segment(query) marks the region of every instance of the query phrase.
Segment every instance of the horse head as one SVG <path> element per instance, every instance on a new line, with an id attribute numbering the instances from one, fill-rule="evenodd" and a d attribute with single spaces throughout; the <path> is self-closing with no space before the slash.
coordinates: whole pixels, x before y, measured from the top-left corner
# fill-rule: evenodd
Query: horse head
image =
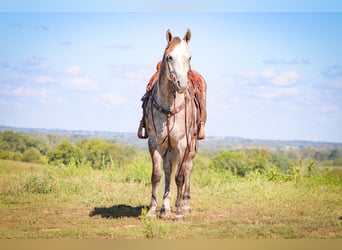
<path id="1" fill-rule="evenodd" d="M 163 59 L 164 65 L 167 65 L 167 71 L 169 76 L 168 78 L 173 82 L 174 88 L 179 94 L 183 93 L 187 90 L 189 86 L 188 73 L 190 70 L 190 65 L 191 55 L 188 47 L 188 43 L 191 38 L 191 32 L 188 28 L 183 39 L 181 39 L 178 37 L 173 37 L 169 29 L 168 29 L 166 33 L 167 45 L 164 55 Z"/>

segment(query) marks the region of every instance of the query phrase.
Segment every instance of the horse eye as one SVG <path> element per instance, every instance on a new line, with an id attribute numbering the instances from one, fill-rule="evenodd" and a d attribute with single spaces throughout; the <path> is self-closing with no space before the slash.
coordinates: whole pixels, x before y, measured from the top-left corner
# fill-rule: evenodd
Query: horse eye
<path id="1" fill-rule="evenodd" d="M 174 60 L 173 59 L 173 57 L 169 55 L 168 57 L 167 55 L 167 60 L 170 61 Z"/>
<path id="2" fill-rule="evenodd" d="M 189 59 L 189 61 L 193 58 L 190 56 Z"/>

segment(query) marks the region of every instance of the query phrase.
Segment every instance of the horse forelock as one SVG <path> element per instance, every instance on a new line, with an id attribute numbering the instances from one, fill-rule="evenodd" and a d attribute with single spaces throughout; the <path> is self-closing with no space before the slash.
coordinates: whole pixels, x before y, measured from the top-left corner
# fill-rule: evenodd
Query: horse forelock
<path id="1" fill-rule="evenodd" d="M 165 55 L 169 55 L 174 49 L 177 45 L 181 43 L 182 40 L 178 37 L 174 37 L 168 45 L 165 51 Z"/>

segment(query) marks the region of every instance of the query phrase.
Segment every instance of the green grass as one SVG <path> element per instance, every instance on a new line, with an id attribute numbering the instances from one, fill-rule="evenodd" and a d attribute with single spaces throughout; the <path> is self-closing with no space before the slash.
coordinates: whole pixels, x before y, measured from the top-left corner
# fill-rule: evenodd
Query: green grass
<path id="1" fill-rule="evenodd" d="M 192 180 L 192 214 L 186 215 L 184 224 L 170 220 L 148 220 L 145 215 L 150 197 L 150 168 L 148 160 L 140 159 L 128 166 L 110 171 L 96 171 L 86 167 L 82 168 L 72 167 L 56 168 L 51 166 L 0 160 L 0 239 L 7 239 L 117 239 L 143 239 L 147 238 L 174 239 L 279 239 L 310 239 L 314 238 L 325 239 L 342 239 L 342 177 L 337 169 L 294 181 L 277 180 L 272 182 L 265 176 L 258 174 L 252 174 L 244 178 L 238 178 L 227 172 L 219 172 L 204 168 L 195 168 Z M 163 183 L 161 183 L 160 196 L 161 201 Z"/>

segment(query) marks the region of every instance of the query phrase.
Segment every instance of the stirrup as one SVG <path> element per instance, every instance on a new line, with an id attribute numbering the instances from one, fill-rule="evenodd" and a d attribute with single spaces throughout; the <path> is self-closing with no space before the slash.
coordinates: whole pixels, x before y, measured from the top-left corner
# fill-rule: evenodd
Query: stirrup
<path id="1" fill-rule="evenodd" d="M 141 121 L 139 126 L 137 134 L 138 138 L 143 139 L 149 138 L 148 137 L 148 136 L 145 126 L 144 126 L 142 121 Z"/>

